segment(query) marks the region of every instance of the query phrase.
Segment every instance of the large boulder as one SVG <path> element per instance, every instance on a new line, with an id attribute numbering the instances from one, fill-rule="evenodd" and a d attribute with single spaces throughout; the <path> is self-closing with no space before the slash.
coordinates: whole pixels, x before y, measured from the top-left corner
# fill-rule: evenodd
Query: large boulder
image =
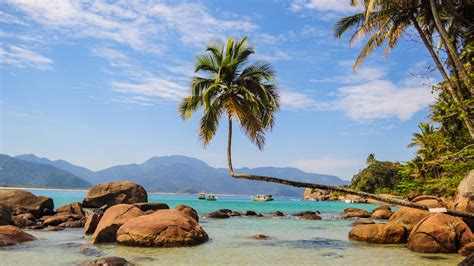
<path id="1" fill-rule="evenodd" d="M 43 221 L 43 225 L 46 226 L 56 226 L 62 223 L 69 221 L 78 221 L 84 218 L 84 217 L 79 215 L 67 213 L 57 213 L 56 215 L 49 217 Z"/>
<path id="2" fill-rule="evenodd" d="M 74 202 L 69 204 L 63 205 L 57 208 L 56 211 L 58 213 L 68 213 L 78 215 L 84 217 L 85 217 L 85 213 L 80 202 Z"/>
<path id="3" fill-rule="evenodd" d="M 400 225 L 406 228 L 408 230 L 406 231 L 411 231 L 415 225 L 423 219 L 431 215 L 428 211 L 405 207 L 400 207 L 396 212 L 392 214 L 388 221 L 389 224 L 396 225 Z"/>
<path id="4" fill-rule="evenodd" d="M 418 196 L 411 200 L 413 202 L 419 204 L 424 205 L 430 208 L 439 208 L 446 207 L 446 206 L 442 200 L 439 197 L 427 195 L 420 195 L 422 196 Z"/>
<path id="5" fill-rule="evenodd" d="M 195 209 L 189 206 L 185 205 L 179 205 L 174 208 L 179 211 L 180 211 L 184 214 L 189 216 L 193 218 L 198 222 L 199 222 L 199 218 L 198 213 Z"/>
<path id="6" fill-rule="evenodd" d="M 36 240 L 36 238 L 30 234 L 26 233 L 17 227 L 10 225 L 6 225 L 4 226 L 0 226 L 0 247 L 7 246 L 16 245 L 25 242 Z"/>
<path id="7" fill-rule="evenodd" d="M 412 230 L 409 236 L 407 247 L 412 251 L 428 253 L 452 253 L 457 251 L 464 246 L 474 241 L 474 236 L 468 226 L 459 218 L 447 215 L 443 213 L 437 213 L 427 217 L 420 221 Z"/>
<path id="8" fill-rule="evenodd" d="M 359 224 L 354 227 L 349 233 L 349 239 L 357 241 L 361 241 L 370 243 L 381 244 L 386 244 L 405 243 L 407 238 L 407 233 L 406 229 L 402 226 L 398 225 L 382 224 Z"/>
<path id="9" fill-rule="evenodd" d="M 111 207 L 105 211 L 104 215 L 100 220 L 94 233 L 91 239 L 92 243 L 96 244 L 97 243 L 115 242 L 117 230 L 127 221 L 131 219 L 136 217 L 143 216 L 144 212 L 138 208 L 132 205 L 128 204 L 120 204 Z"/>
<path id="10" fill-rule="evenodd" d="M 357 208 L 346 208 L 341 216 L 342 219 L 355 218 L 353 217 L 363 218 L 367 218 L 371 216 L 369 212 L 368 211 Z"/>
<path id="11" fill-rule="evenodd" d="M 390 206 L 384 205 L 385 206 L 381 206 L 373 210 L 371 216 L 372 219 L 389 219 L 393 213 L 391 210 Z"/>
<path id="12" fill-rule="evenodd" d="M 103 214 L 93 213 L 87 217 L 84 225 L 83 232 L 85 235 L 89 235 L 94 233 L 97 227 Z"/>
<path id="13" fill-rule="evenodd" d="M 29 213 L 33 214 L 37 218 L 38 218 L 46 214 L 51 214 L 54 208 L 54 204 L 52 199 L 47 197 L 41 196 L 36 196 L 32 193 L 24 190 L 0 190 L 0 204 L 5 206 L 11 209 L 13 214 L 17 215 L 20 214 Z"/>
<path id="14" fill-rule="evenodd" d="M 162 247 L 193 246 L 206 242 L 208 239 L 208 235 L 201 227 L 196 220 L 189 216 L 184 214 L 180 211 L 171 209 L 172 210 L 160 210 L 155 213 L 131 219 L 121 226 L 117 233 L 117 243 L 122 245 L 135 246 Z"/>
<path id="15" fill-rule="evenodd" d="M 306 188 L 304 192 L 304 199 L 307 200 L 325 201 L 330 199 L 330 192 L 325 190 L 319 189 Z"/>
<path id="16" fill-rule="evenodd" d="M 12 223 L 11 214 L 11 210 L 10 208 L 0 204 L 0 226 L 5 225 L 9 225 Z"/>
<path id="17" fill-rule="evenodd" d="M 460 254 L 464 256 L 468 256 L 472 254 L 474 254 L 474 242 L 470 242 L 472 243 L 467 244 L 461 248 L 458 252 Z"/>
<path id="18" fill-rule="evenodd" d="M 471 170 L 467 175 L 460 183 L 458 187 L 456 196 L 454 204 L 455 209 L 460 211 L 474 213 L 474 170 Z"/>
<path id="19" fill-rule="evenodd" d="M 107 208 L 119 204 L 130 204 L 146 202 L 148 201 L 147 193 L 143 187 L 135 183 L 129 182 L 113 182 L 111 183 L 101 184 L 97 185 L 90 189 L 88 193 L 84 199 L 82 205 L 86 208 Z"/>

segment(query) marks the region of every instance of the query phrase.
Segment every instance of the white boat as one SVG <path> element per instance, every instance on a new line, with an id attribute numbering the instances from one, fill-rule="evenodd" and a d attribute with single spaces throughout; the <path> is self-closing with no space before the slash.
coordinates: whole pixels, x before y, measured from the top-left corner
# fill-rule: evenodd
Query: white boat
<path id="1" fill-rule="evenodd" d="M 266 195 L 261 195 L 253 196 L 250 198 L 254 201 L 261 202 L 273 201 L 273 199 L 272 195 L 268 194 L 264 194 Z"/>
<path id="2" fill-rule="evenodd" d="M 350 199 L 346 199 L 345 202 L 346 203 L 355 203 Z"/>
<path id="3" fill-rule="evenodd" d="M 207 197 L 207 201 L 216 201 L 217 199 L 217 197 L 213 194 L 209 194 Z"/>

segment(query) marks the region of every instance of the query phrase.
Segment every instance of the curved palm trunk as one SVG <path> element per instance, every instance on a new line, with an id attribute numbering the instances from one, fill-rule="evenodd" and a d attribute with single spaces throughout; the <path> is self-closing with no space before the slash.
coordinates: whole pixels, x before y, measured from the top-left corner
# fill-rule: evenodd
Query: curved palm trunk
<path id="1" fill-rule="evenodd" d="M 472 96 L 474 94 L 474 90 L 471 86 L 469 78 L 464 68 L 462 63 L 458 57 L 456 49 L 450 41 L 448 34 L 445 29 L 440 16 L 437 9 L 435 0 L 430 0 L 430 6 L 434 21 L 439 34 L 442 39 L 445 46 L 446 46 L 448 55 L 454 63 L 455 68 L 458 72 Z"/>
<path id="2" fill-rule="evenodd" d="M 336 191 L 374 199 L 380 201 L 403 206 L 424 210 L 429 210 L 427 206 L 403 200 L 393 198 L 389 198 L 370 193 L 358 191 L 344 187 L 301 182 L 265 176 L 247 174 L 237 173 L 233 171 L 231 156 L 232 127 L 232 121 L 230 116 L 229 118 L 227 153 L 227 158 L 230 175 L 235 178 L 251 180 L 263 182 L 268 182 L 291 186 L 295 187 L 320 189 L 332 191 Z M 465 218 L 474 219 L 474 214 L 448 209 L 446 214 Z"/>
<path id="3" fill-rule="evenodd" d="M 443 65 L 439 59 L 430 43 L 426 37 L 418 22 L 414 16 L 412 16 L 411 19 L 419 35 L 430 54 L 435 63 L 443 78 L 447 84 L 447 88 L 448 92 L 454 100 L 459 106 L 460 108 L 465 114 L 462 119 L 472 139 L 474 139 L 474 122 L 472 118 L 468 109 L 464 104 L 462 96 L 462 92 L 459 88 L 455 89 L 446 71 L 445 70 Z"/>

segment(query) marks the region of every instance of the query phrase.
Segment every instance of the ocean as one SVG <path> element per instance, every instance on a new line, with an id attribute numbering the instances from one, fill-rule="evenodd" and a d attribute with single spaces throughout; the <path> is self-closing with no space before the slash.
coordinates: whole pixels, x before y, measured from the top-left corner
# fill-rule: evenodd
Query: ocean
<path id="1" fill-rule="evenodd" d="M 290 198 L 277 198 L 271 202 L 252 202 L 248 196 L 218 196 L 218 201 L 199 201 L 196 195 L 149 194 L 149 202 L 165 202 L 172 208 L 177 205 L 184 204 L 193 207 L 201 214 L 224 208 L 239 211 L 251 210 L 262 213 L 281 211 L 288 215 L 284 217 L 234 217 L 222 220 L 201 218 L 200 223 L 210 238 L 209 242 L 195 247 L 173 248 L 141 248 L 121 246 L 110 244 L 93 245 L 88 242 L 88 236 L 84 236 L 81 229 L 71 229 L 55 232 L 29 230 L 38 240 L 11 247 L 0 248 L 0 265 L 77 265 L 106 256 L 120 256 L 137 265 L 242 265 L 254 264 L 265 265 L 456 265 L 464 258 L 456 254 L 426 254 L 411 252 L 402 245 L 377 245 L 348 241 L 348 233 L 351 228 L 351 221 L 339 219 L 338 215 L 347 207 L 354 207 L 371 210 L 378 206 L 367 204 L 349 204 L 341 202 L 316 202 Z M 86 191 L 70 191 L 34 189 L 30 191 L 37 195 L 47 196 L 53 198 L 56 206 L 83 200 Z M 318 221 L 310 221 L 297 219 L 289 214 L 307 210 L 320 211 L 323 219 Z M 272 236 L 267 240 L 256 240 L 249 238 L 257 233 Z"/>

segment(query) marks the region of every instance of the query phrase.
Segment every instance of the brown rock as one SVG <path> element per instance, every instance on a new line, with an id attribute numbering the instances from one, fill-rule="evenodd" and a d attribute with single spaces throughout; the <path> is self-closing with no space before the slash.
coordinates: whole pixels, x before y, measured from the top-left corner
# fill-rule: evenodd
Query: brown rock
<path id="1" fill-rule="evenodd" d="M 399 225 L 404 226 L 407 230 L 409 233 L 415 225 L 420 221 L 430 215 L 431 214 L 427 211 L 412 208 L 404 207 L 400 207 L 389 219 L 388 223 L 392 225 Z"/>
<path id="2" fill-rule="evenodd" d="M 18 215 L 20 216 L 12 216 L 12 224 L 16 226 L 21 228 L 23 227 L 32 226 L 36 224 L 34 221 L 26 219 L 24 219 L 22 215 Z"/>
<path id="3" fill-rule="evenodd" d="M 242 213 L 244 216 L 257 216 L 258 214 L 254 211 L 249 210 Z"/>
<path id="4" fill-rule="evenodd" d="M 179 205 L 174 208 L 179 211 L 180 211 L 184 214 L 189 216 L 193 218 L 198 222 L 199 222 L 199 217 L 197 211 L 191 207 L 186 205 Z"/>
<path id="5" fill-rule="evenodd" d="M 65 228 L 57 226 L 48 226 L 44 228 L 44 230 L 49 231 L 61 231 L 65 230 Z"/>
<path id="6" fill-rule="evenodd" d="M 10 208 L 0 204 L 0 226 L 5 225 L 9 225 L 12 223 L 11 216 L 11 210 Z"/>
<path id="7" fill-rule="evenodd" d="M 54 204 L 52 199 L 42 196 L 36 196 L 30 192 L 23 190 L 0 190 L 0 204 L 5 206 L 11 209 L 13 214 L 17 215 L 25 213 L 31 213 L 37 218 L 47 214 L 51 213 L 54 208 Z"/>
<path id="8" fill-rule="evenodd" d="M 357 208 L 348 208 L 346 209 L 345 209 L 343 214 L 341 216 L 342 219 L 355 218 L 353 217 L 363 218 L 367 218 L 371 216 L 369 212 L 368 211 Z"/>
<path id="9" fill-rule="evenodd" d="M 450 253 L 457 252 L 461 247 L 474 241 L 474 236 L 469 228 L 461 219 L 441 213 L 437 213 L 427 217 L 420 221 L 412 230 L 409 236 L 407 247 L 412 251 L 428 253 Z"/>
<path id="10" fill-rule="evenodd" d="M 301 219 L 310 220 L 319 220 L 323 219 L 318 215 L 319 213 L 320 212 L 309 211 L 305 211 L 298 213 L 294 214 L 294 216 L 297 216 L 301 218 Z"/>
<path id="11" fill-rule="evenodd" d="M 352 221 L 352 225 L 356 225 L 363 224 L 375 224 L 375 223 L 372 219 L 366 218 L 357 218 L 353 223 Z"/>
<path id="12" fill-rule="evenodd" d="M 210 218 L 219 219 L 223 219 L 230 218 L 230 217 L 229 213 L 225 212 L 221 210 L 219 210 L 208 214 L 207 217 Z"/>
<path id="13" fill-rule="evenodd" d="M 128 266 L 133 265 L 125 259 L 120 257 L 105 257 L 87 263 L 87 266 Z"/>
<path id="14" fill-rule="evenodd" d="M 474 265 L 474 254 L 470 254 L 472 255 L 467 256 L 464 260 L 459 263 L 458 266 L 470 266 Z"/>
<path id="15" fill-rule="evenodd" d="M 262 234 L 258 234 L 250 237 L 251 239 L 260 240 L 266 240 L 271 238 L 270 236 Z"/>
<path id="16" fill-rule="evenodd" d="M 56 211 L 58 213 L 66 213 L 75 214 L 80 216 L 85 217 L 85 214 L 82 207 L 82 204 L 78 202 L 74 202 L 69 204 L 68 204 L 58 207 Z"/>
<path id="17" fill-rule="evenodd" d="M 46 226 L 56 226 L 62 223 L 69 221 L 77 221 L 82 219 L 84 217 L 75 214 L 65 213 L 57 213 L 57 214 L 44 220 L 43 225 Z"/>
<path id="18" fill-rule="evenodd" d="M 92 243 L 97 244 L 95 243 L 115 242 L 116 238 L 116 233 L 120 226 L 121 226 L 127 221 L 133 218 L 144 215 L 144 212 L 130 204 L 119 204 L 107 209 L 97 226 L 91 239 Z"/>
<path id="19" fill-rule="evenodd" d="M 164 247 L 190 246 L 205 243 L 208 239 L 208 235 L 201 227 L 196 220 L 189 216 L 184 214 L 180 211 L 171 209 L 172 210 L 160 210 L 153 214 L 146 215 L 129 220 L 121 226 L 117 233 L 117 243 L 122 245 L 135 246 Z"/>
<path id="20" fill-rule="evenodd" d="M 0 247 L 7 246 L 16 245 L 25 242 L 36 240 L 36 238 L 30 234 L 26 233 L 17 227 L 10 225 L 6 225 L 4 226 L 0 226 Z"/>
<path id="21" fill-rule="evenodd" d="M 361 224 L 355 226 L 349 233 L 349 239 L 357 241 L 361 241 L 370 243 L 381 244 L 387 244 L 404 243 L 406 242 L 407 234 L 406 229 L 402 226 L 397 225 L 381 224 Z"/>
<path id="22" fill-rule="evenodd" d="M 304 192 L 304 198 L 305 200 L 309 200 L 324 201 L 329 199 L 330 197 L 330 192 L 325 190 L 320 189 L 306 188 Z"/>
<path id="23" fill-rule="evenodd" d="M 280 217 L 285 216 L 283 212 L 279 211 L 274 211 L 276 212 L 272 212 L 271 215 L 275 217 Z"/>
<path id="24" fill-rule="evenodd" d="M 393 214 L 391 210 L 389 209 L 379 209 L 377 210 L 376 210 L 371 214 L 371 218 L 374 219 L 389 219 L 392 215 Z"/>
<path id="25" fill-rule="evenodd" d="M 416 203 L 419 204 L 427 206 L 431 208 L 437 208 L 446 207 L 442 200 L 439 197 L 426 195 L 420 195 L 422 196 L 418 196 L 411 200 L 411 201 Z"/>
<path id="26" fill-rule="evenodd" d="M 58 225 L 58 227 L 67 228 L 80 228 L 84 227 L 85 221 L 84 219 L 80 219 L 82 220 L 74 221 L 67 221 L 62 223 Z"/>
<path id="27" fill-rule="evenodd" d="M 466 176 L 460 183 L 458 187 L 456 196 L 454 204 L 455 209 L 461 211 L 467 212 L 474 213 L 474 170 L 471 170 Z"/>
<path id="28" fill-rule="evenodd" d="M 99 223 L 102 216 L 101 214 L 93 213 L 87 217 L 85 222 L 83 232 L 85 235 L 89 235 L 94 233 Z"/>
<path id="29" fill-rule="evenodd" d="M 140 209 L 144 212 L 151 211 L 155 211 L 163 209 L 169 209 L 169 207 L 168 205 L 164 203 L 152 202 L 141 202 L 143 203 L 139 203 L 131 204 L 134 206 Z"/>
<path id="30" fill-rule="evenodd" d="M 146 202 L 148 198 L 147 193 L 143 187 L 137 184 L 130 182 L 114 182 L 110 183 L 102 184 L 97 185 L 90 189 L 87 195 L 84 199 L 82 205 L 87 208 L 100 208 L 104 206 L 109 207 L 119 204 L 125 203 L 130 204 Z"/>
<path id="31" fill-rule="evenodd" d="M 472 243 L 469 243 L 463 246 L 463 247 L 457 252 L 463 256 L 469 256 L 470 254 L 474 254 L 474 242 L 470 242 Z"/>

